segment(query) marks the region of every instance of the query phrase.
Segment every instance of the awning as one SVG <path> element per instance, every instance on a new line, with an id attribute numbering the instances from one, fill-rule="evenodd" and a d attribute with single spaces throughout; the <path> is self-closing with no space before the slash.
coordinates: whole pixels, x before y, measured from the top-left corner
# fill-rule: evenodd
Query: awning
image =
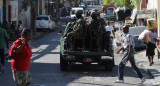
<path id="1" fill-rule="evenodd" d="M 132 21 L 132 23 L 134 23 L 136 19 L 147 19 L 154 18 L 156 14 L 156 9 L 140 10 L 137 11 L 137 9 L 134 9 L 131 17 Z"/>
<path id="2" fill-rule="evenodd" d="M 154 18 L 154 16 L 156 13 L 156 9 L 150 9 L 148 10 L 138 10 L 137 13 L 137 19 L 141 19 L 142 18 L 143 19 Z"/>

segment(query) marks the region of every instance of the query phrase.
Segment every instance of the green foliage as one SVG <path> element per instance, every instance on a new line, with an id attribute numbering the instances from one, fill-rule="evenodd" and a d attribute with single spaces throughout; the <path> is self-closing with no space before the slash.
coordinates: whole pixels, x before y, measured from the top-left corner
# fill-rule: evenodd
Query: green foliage
<path id="1" fill-rule="evenodd" d="M 27 10 L 30 3 L 29 4 L 29 0 L 23 0 L 22 3 L 22 9 L 24 9 L 26 11 Z"/>
<path id="2" fill-rule="evenodd" d="M 102 0 L 102 1 L 104 5 L 108 5 L 112 4 L 112 1 L 114 0 Z"/>
<path id="3" fill-rule="evenodd" d="M 137 7 L 137 3 L 138 3 L 142 0 L 102 0 L 103 4 L 106 5 L 114 4 L 116 7 L 123 6 L 125 6 L 127 8 L 136 8 Z"/>
<path id="4" fill-rule="evenodd" d="M 35 0 L 23 0 L 22 3 L 22 9 L 24 9 L 26 11 L 27 10 L 29 6 L 34 7 L 32 8 L 36 7 L 37 4 Z"/>

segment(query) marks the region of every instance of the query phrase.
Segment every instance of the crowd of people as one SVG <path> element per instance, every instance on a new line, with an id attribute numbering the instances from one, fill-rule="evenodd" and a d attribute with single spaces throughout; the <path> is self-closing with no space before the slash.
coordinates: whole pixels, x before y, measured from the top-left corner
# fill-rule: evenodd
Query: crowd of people
<path id="1" fill-rule="evenodd" d="M 22 24 L 20 21 L 19 23 L 16 27 L 16 24 L 14 22 L 10 23 L 11 22 L 4 22 L 1 26 L 1 28 L 5 29 L 7 31 L 8 35 L 8 39 L 13 41 L 20 37 L 20 34 L 22 30 Z"/>

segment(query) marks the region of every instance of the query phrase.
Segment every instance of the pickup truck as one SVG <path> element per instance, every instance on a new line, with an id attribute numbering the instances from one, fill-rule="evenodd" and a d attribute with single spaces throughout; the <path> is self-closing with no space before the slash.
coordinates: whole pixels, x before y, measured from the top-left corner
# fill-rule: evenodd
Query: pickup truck
<path id="1" fill-rule="evenodd" d="M 64 34 L 67 34 L 70 28 L 73 24 L 73 22 L 69 22 L 66 27 L 63 33 L 61 29 L 60 31 L 59 29 L 58 34 L 61 35 L 60 44 L 60 70 L 62 71 L 66 71 L 68 66 L 71 64 L 82 63 L 82 65 L 91 65 L 93 63 L 98 63 L 99 65 L 103 65 L 105 70 L 107 71 L 111 71 L 115 64 L 114 61 L 114 50 L 112 46 L 112 43 L 113 39 L 109 37 L 110 38 L 104 39 L 102 36 L 103 40 L 102 43 L 101 41 L 102 49 L 103 50 L 99 51 L 97 50 L 96 43 L 96 38 L 92 37 L 91 34 L 92 34 L 90 30 L 89 32 L 89 28 L 86 27 L 84 32 L 84 36 L 82 37 L 74 37 L 73 40 L 74 49 L 72 50 L 73 51 L 69 50 L 69 46 L 66 35 Z M 105 44 L 104 41 L 104 40 L 108 40 L 108 42 L 105 42 L 109 45 L 107 49 L 104 49 Z"/>

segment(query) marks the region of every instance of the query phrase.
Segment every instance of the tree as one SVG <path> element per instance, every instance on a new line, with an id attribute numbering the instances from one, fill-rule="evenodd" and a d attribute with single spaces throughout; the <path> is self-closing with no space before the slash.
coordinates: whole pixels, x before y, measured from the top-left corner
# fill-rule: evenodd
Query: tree
<path id="1" fill-rule="evenodd" d="M 104 5 L 108 5 L 112 4 L 112 1 L 114 0 L 102 0 L 102 1 Z"/>
<path id="2" fill-rule="evenodd" d="M 32 30 L 33 28 L 33 33 L 37 32 L 36 31 L 35 25 L 36 17 L 36 7 L 37 5 L 36 0 L 23 0 L 22 3 L 22 9 L 24 9 L 26 11 L 30 5 L 31 7 L 31 11 L 30 11 L 32 15 L 31 16 L 31 21 L 32 19 L 31 26 Z"/>
<path id="3" fill-rule="evenodd" d="M 138 3 L 142 0 L 102 0 L 103 4 L 106 5 L 114 4 L 116 7 L 125 6 L 127 8 L 132 8 L 130 9 L 135 8 L 136 8 Z"/>

